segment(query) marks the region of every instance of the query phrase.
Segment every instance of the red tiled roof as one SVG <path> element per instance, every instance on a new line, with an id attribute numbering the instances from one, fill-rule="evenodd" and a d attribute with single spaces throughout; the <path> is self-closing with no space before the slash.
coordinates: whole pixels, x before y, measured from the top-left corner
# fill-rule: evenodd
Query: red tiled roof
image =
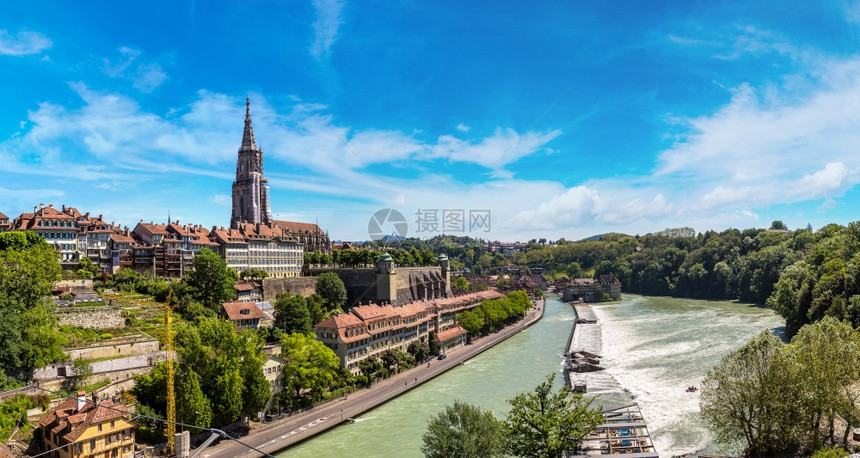
<path id="1" fill-rule="evenodd" d="M 436 336 L 436 341 L 440 342 L 444 342 L 448 340 L 468 333 L 464 328 L 459 326 L 455 326 L 449 329 L 439 332 Z"/>
<path id="2" fill-rule="evenodd" d="M 39 425 L 44 428 L 49 428 L 52 432 L 60 434 L 62 438 L 68 442 L 74 442 L 91 425 L 106 421 L 125 417 L 127 413 L 124 405 L 116 405 L 111 401 L 100 401 L 97 406 L 91 398 L 87 398 L 82 408 L 78 411 L 76 398 L 71 398 L 62 402 L 51 412 L 40 420 Z"/>
<path id="3" fill-rule="evenodd" d="M 257 288 L 257 284 L 251 281 L 243 281 L 245 282 L 240 282 L 236 283 L 235 288 L 238 291 L 252 291 Z"/>
<path id="4" fill-rule="evenodd" d="M 229 302 L 222 305 L 223 309 L 231 321 L 236 321 L 244 319 L 261 319 L 265 318 L 265 315 L 254 302 Z M 248 312 L 244 314 L 241 312 L 246 309 Z"/>
<path id="5" fill-rule="evenodd" d="M 136 233 L 138 228 L 141 228 L 154 235 L 168 235 L 167 226 L 158 224 L 140 222 L 134 230 Z"/>
<path id="6" fill-rule="evenodd" d="M 316 234 L 322 235 L 325 232 L 316 224 L 311 223 L 293 222 L 289 221 L 273 220 L 272 224 L 280 227 L 291 234 L 303 233 Z"/>

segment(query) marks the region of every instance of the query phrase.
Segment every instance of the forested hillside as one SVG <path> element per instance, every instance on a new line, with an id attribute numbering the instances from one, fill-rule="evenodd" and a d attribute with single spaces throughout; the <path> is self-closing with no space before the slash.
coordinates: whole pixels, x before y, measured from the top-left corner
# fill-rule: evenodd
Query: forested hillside
<path id="1" fill-rule="evenodd" d="M 651 295 L 716 299 L 736 299 L 770 306 L 786 317 L 788 334 L 793 336 L 803 324 L 817 321 L 825 316 L 847 319 L 856 327 L 860 322 L 860 221 L 845 226 L 831 224 L 813 232 L 810 228 L 793 231 L 756 229 L 713 231 L 698 234 L 690 228 L 671 229 L 658 233 L 635 237 L 621 234 L 609 234 L 596 241 L 569 242 L 553 246 L 530 244 L 526 251 L 513 254 L 513 262 L 546 269 L 550 272 L 565 272 L 574 276 L 593 267 L 595 275 L 611 273 L 621 280 L 625 291 Z M 773 229 L 783 229 L 782 223 L 775 221 Z"/>

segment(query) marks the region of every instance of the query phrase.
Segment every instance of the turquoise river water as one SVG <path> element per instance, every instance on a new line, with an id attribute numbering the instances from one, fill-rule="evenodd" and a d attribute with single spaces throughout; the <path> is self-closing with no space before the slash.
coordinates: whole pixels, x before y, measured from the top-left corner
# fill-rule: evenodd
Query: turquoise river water
<path id="1" fill-rule="evenodd" d="M 702 450 L 710 444 L 710 436 L 698 416 L 698 394 L 685 393 L 686 386 L 699 384 L 706 372 L 726 354 L 766 328 L 779 331 L 785 322 L 768 309 L 730 302 L 704 301 L 628 295 L 620 302 L 594 306 L 600 321 L 604 365 L 609 369 L 595 377 L 607 379 L 600 383 L 605 392 L 598 397 L 600 403 L 617 403 L 631 396 L 641 407 L 661 457 Z M 556 373 L 556 383 L 560 385 L 563 350 L 574 319 L 572 307 L 550 295 L 543 320 L 458 367 L 357 418 L 355 423 L 346 423 L 278 454 L 284 457 L 354 456 L 359 457 L 420 457 L 421 436 L 429 418 L 457 400 L 476 404 L 502 418 L 509 408 L 506 400 L 521 392 L 531 390 L 549 374 Z"/>

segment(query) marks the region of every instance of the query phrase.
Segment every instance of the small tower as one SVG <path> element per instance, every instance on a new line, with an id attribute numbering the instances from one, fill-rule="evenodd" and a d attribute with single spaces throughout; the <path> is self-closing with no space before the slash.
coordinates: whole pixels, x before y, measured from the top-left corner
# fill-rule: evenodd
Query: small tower
<path id="1" fill-rule="evenodd" d="M 378 273 L 383 274 L 394 274 L 395 263 L 391 255 L 386 252 L 380 257 L 377 263 L 377 269 Z"/>
<path id="2" fill-rule="evenodd" d="M 444 283 L 445 297 L 449 297 L 453 295 L 450 284 L 450 263 L 449 259 L 445 253 L 441 253 L 436 259 L 437 263 L 441 269 L 441 273 Z"/>
<path id="3" fill-rule="evenodd" d="M 376 283 L 377 289 L 376 300 L 381 303 L 386 301 L 395 305 L 399 305 L 399 301 L 397 301 L 397 288 L 395 266 L 393 258 L 386 251 L 377 262 L 376 277 Z"/>

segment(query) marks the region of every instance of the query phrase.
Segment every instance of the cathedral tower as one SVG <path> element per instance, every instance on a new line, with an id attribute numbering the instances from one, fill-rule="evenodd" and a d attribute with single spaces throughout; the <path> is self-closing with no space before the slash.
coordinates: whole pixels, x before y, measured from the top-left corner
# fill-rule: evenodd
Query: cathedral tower
<path id="1" fill-rule="evenodd" d="M 238 151 L 238 156 L 236 168 L 236 178 L 232 186 L 232 209 L 231 226 L 236 227 L 236 225 L 243 222 L 269 224 L 271 220 L 268 180 L 263 177 L 263 151 L 256 147 L 251 119 L 249 98 L 246 96 L 246 110 L 242 143 Z"/>

